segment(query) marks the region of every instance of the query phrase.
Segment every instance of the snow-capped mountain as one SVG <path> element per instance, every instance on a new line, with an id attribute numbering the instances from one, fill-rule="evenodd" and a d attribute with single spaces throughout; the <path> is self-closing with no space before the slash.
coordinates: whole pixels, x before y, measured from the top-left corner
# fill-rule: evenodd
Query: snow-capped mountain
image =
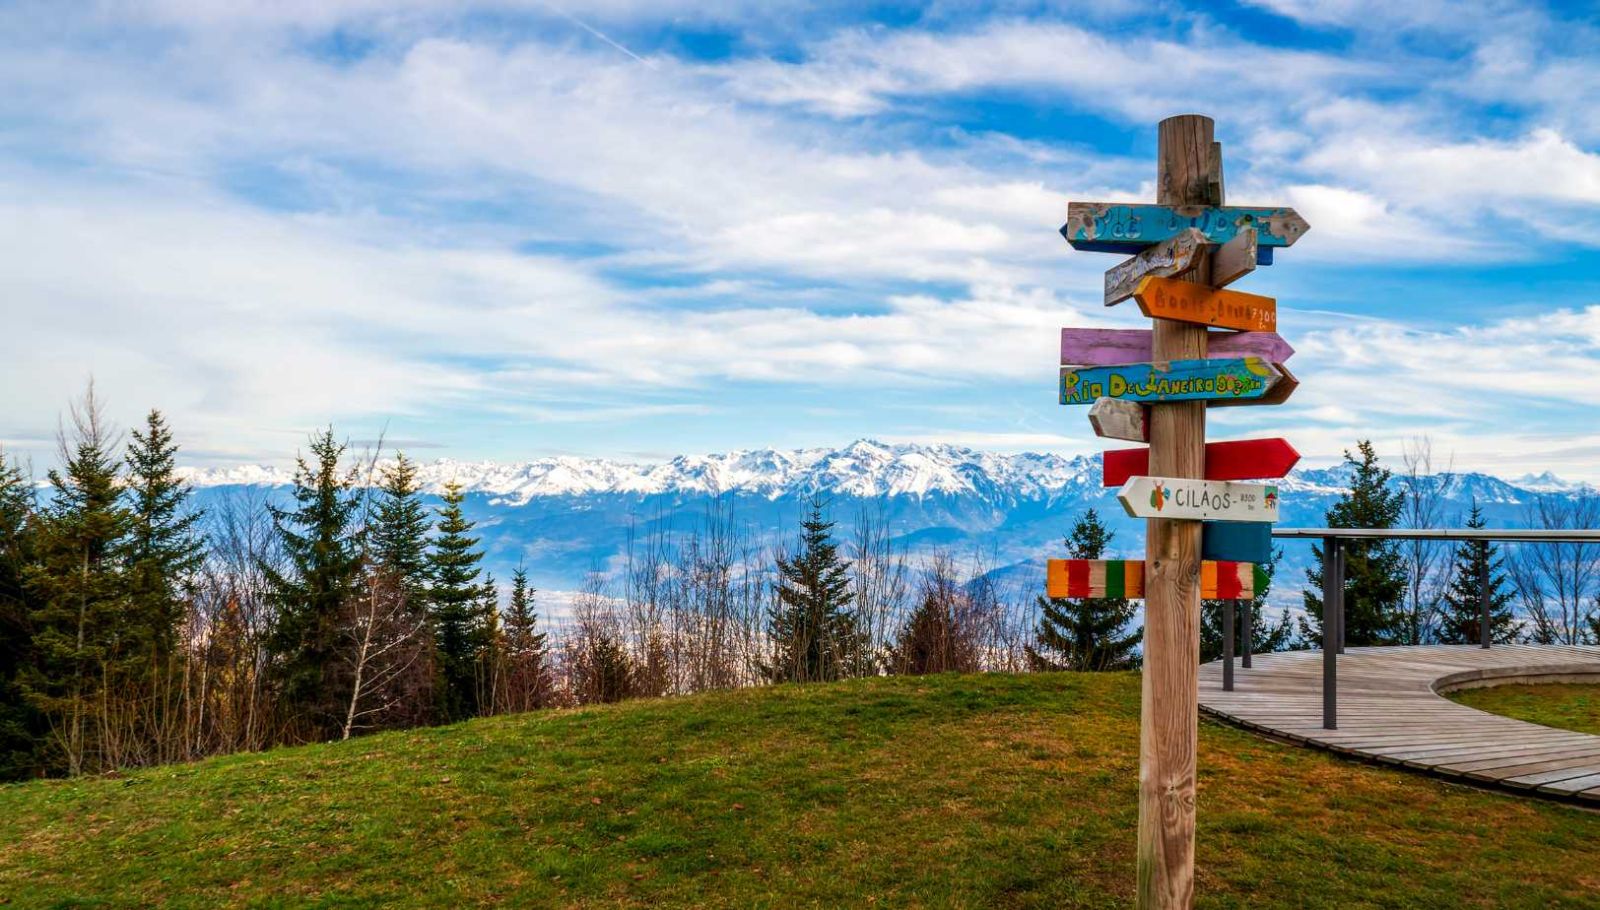
<path id="1" fill-rule="evenodd" d="M 1101 486 L 1100 458 L 1030 453 L 1006 455 L 947 445 L 891 445 L 863 439 L 839 449 L 759 450 L 679 457 L 653 464 L 565 456 L 511 464 L 442 459 L 418 465 L 425 491 L 437 496 L 447 483 L 458 483 L 467 492 L 466 508 L 482 536 L 489 568 L 502 580 L 521 561 L 541 587 L 572 589 L 593 569 L 616 569 L 625 558 L 628 535 L 662 527 L 680 535 L 698 528 L 714 502 L 753 540 L 771 544 L 791 537 L 809 496 L 824 493 L 841 536 L 847 539 L 865 513 L 888 525 L 901 545 L 916 557 L 940 548 L 960 556 L 980 555 L 984 563 L 1024 586 L 1036 586 L 1047 557 L 1061 553 L 1061 540 L 1083 508 L 1095 507 L 1115 531 L 1113 556 L 1142 554 L 1143 523 L 1125 517 L 1112 491 Z M 1482 505 L 1492 526 L 1523 526 L 1527 504 L 1542 495 L 1575 496 L 1595 491 L 1547 474 L 1507 480 L 1481 474 L 1451 474 L 1438 477 L 1445 490 L 1444 523 L 1458 524 L 1472 501 Z M 1282 481 L 1282 526 L 1321 526 L 1326 509 L 1347 486 L 1346 468 L 1296 470 Z M 244 487 L 285 488 L 293 474 L 281 468 L 240 467 L 186 472 L 204 504 Z M 1293 600 L 1310 553 L 1305 542 L 1289 542 L 1274 599 Z"/>

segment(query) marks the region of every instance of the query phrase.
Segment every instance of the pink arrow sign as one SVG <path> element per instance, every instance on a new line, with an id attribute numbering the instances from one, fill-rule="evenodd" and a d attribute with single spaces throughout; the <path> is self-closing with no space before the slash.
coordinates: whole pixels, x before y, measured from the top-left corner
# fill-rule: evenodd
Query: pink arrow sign
<path id="1" fill-rule="evenodd" d="M 1061 338 L 1061 365 L 1112 366 L 1152 361 L 1151 331 L 1146 329 L 1085 329 L 1063 328 Z M 1216 358 L 1258 357 L 1268 362 L 1282 364 L 1292 356 L 1294 349 L 1275 332 L 1212 332 L 1208 339 L 1207 357 Z"/>

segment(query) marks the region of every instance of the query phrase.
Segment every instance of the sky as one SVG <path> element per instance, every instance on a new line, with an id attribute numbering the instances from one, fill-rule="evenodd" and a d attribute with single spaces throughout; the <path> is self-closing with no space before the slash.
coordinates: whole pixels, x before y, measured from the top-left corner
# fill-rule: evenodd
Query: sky
<path id="1" fill-rule="evenodd" d="M 359 443 L 379 437 L 419 458 L 522 460 L 564 454 L 644 460 L 745 448 L 843 445 L 857 438 L 1080 454 L 1099 450 L 1083 410 L 1054 403 L 1061 326 L 1146 327 L 1134 304 L 1101 306 L 1102 274 L 1118 257 L 1072 250 L 1057 233 L 1069 201 L 1153 201 L 1156 122 L 1179 112 L 1215 117 L 1230 204 L 1294 206 L 1312 231 L 1234 288 L 1276 297 L 1300 389 L 1286 406 L 1213 412 L 1211 438 L 1284 435 L 1316 466 L 1368 436 L 1390 457 L 1427 436 L 1437 467 L 1600 479 L 1600 25 L 1592 6 L 1327 0 L 933 3 L 628 0 L 454 3 L 441 0 L 0 2 L 0 447 L 48 467 L 61 414 L 92 376 L 113 420 L 127 427 L 155 406 L 172 422 L 190 465 L 283 464 L 323 425 Z"/>

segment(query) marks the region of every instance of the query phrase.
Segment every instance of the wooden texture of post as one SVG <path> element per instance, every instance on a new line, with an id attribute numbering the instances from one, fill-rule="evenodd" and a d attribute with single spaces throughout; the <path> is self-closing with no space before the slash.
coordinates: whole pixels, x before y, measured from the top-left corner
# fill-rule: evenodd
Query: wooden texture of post
<path id="1" fill-rule="evenodd" d="M 1138 840 L 1138 905 L 1142 908 L 1189 908 L 1193 902 L 1196 794 L 1201 538 L 1202 522 L 1154 519 L 1147 523 L 1146 588 Z M 1180 115 L 1161 121 L 1158 128 L 1158 205 L 1221 205 L 1220 153 L 1213 149 L 1214 121 L 1201 115 Z M 1150 416 L 1150 474 L 1157 477 L 1200 478 L 1204 473 L 1205 401 L 1154 403 Z M 1153 319 L 1153 360 L 1203 359 L 1207 354 L 1207 328 L 1201 325 Z M 1204 253 L 1197 266 L 1179 280 L 1208 285 L 1211 277 L 1210 253 Z"/>

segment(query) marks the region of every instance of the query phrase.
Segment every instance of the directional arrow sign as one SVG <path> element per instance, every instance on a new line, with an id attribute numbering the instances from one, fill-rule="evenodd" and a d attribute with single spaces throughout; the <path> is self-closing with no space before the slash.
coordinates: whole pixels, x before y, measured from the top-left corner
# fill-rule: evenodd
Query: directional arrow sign
<path id="1" fill-rule="evenodd" d="M 1148 441 L 1148 405 L 1108 398 L 1100 398 L 1095 401 L 1088 414 L 1089 421 L 1098 437 L 1139 442 Z"/>
<path id="2" fill-rule="evenodd" d="M 1205 447 L 1205 479 L 1217 481 L 1282 478 L 1298 462 L 1300 455 L 1286 440 L 1279 438 L 1208 443 Z M 1149 448 L 1138 448 L 1106 451 L 1103 455 L 1104 487 L 1120 486 L 1133 476 L 1149 474 Z"/>
<path id="3" fill-rule="evenodd" d="M 1202 526 L 1202 559 L 1222 559 L 1263 564 L 1271 561 L 1272 539 L 1270 522 L 1205 522 Z"/>
<path id="4" fill-rule="evenodd" d="M 1047 563 L 1047 596 L 1054 598 L 1142 598 L 1144 594 L 1145 563 L 1141 560 L 1050 559 Z M 1231 561 L 1204 561 L 1201 566 L 1201 596 L 1206 599 L 1254 599 L 1259 574 L 1252 563 Z"/>
<path id="5" fill-rule="evenodd" d="M 1238 232 L 1232 239 L 1218 247 L 1212 259 L 1210 286 L 1218 288 L 1225 287 L 1244 275 L 1253 271 L 1258 266 L 1258 234 L 1254 228 L 1246 228 Z"/>
<path id="6" fill-rule="evenodd" d="M 1082 366 L 1110 366 L 1151 361 L 1153 354 L 1152 332 L 1147 329 L 1094 329 L 1062 328 L 1060 364 Z M 1208 337 L 1208 357 L 1219 358 L 1257 357 L 1272 363 L 1281 364 L 1293 357 L 1294 349 L 1280 336 L 1272 332 L 1213 332 Z"/>
<path id="7" fill-rule="evenodd" d="M 1150 276 L 1172 277 L 1186 273 L 1196 265 L 1197 254 L 1206 248 L 1207 240 L 1203 231 L 1187 229 L 1164 241 L 1141 251 L 1131 258 L 1105 272 L 1105 306 L 1111 306 L 1131 297 L 1143 277 Z"/>
<path id="8" fill-rule="evenodd" d="M 1293 393 L 1299 384 L 1297 380 L 1283 364 L 1274 364 L 1274 368 L 1280 375 L 1277 381 L 1271 385 L 1266 394 L 1258 398 L 1250 399 L 1241 398 L 1211 401 L 1207 407 L 1255 405 L 1276 405 L 1284 403 Z"/>
<path id="9" fill-rule="evenodd" d="M 1133 252 L 1166 240 L 1189 228 L 1200 229 L 1211 243 L 1225 244 L 1244 228 L 1255 228 L 1259 250 L 1291 246 L 1310 227 L 1292 208 L 1270 207 L 1176 206 L 1073 202 L 1069 204 L 1067 221 L 1060 231 L 1075 249 L 1105 252 Z"/>
<path id="10" fill-rule="evenodd" d="M 1277 367 L 1257 357 L 1181 360 L 1086 368 L 1062 367 L 1060 375 L 1060 404 L 1089 405 L 1101 397 L 1140 402 L 1250 399 L 1264 396 L 1283 374 Z"/>
<path id="11" fill-rule="evenodd" d="M 1129 515 L 1138 518 L 1275 522 L 1278 516 L 1278 486 L 1192 479 L 1137 476 L 1129 479 L 1117 496 Z"/>
<path id="12" fill-rule="evenodd" d="M 1274 298 L 1215 288 L 1159 277 L 1144 278 L 1134 294 L 1143 314 L 1151 317 L 1235 329 L 1272 332 L 1276 330 L 1276 302 Z"/>

